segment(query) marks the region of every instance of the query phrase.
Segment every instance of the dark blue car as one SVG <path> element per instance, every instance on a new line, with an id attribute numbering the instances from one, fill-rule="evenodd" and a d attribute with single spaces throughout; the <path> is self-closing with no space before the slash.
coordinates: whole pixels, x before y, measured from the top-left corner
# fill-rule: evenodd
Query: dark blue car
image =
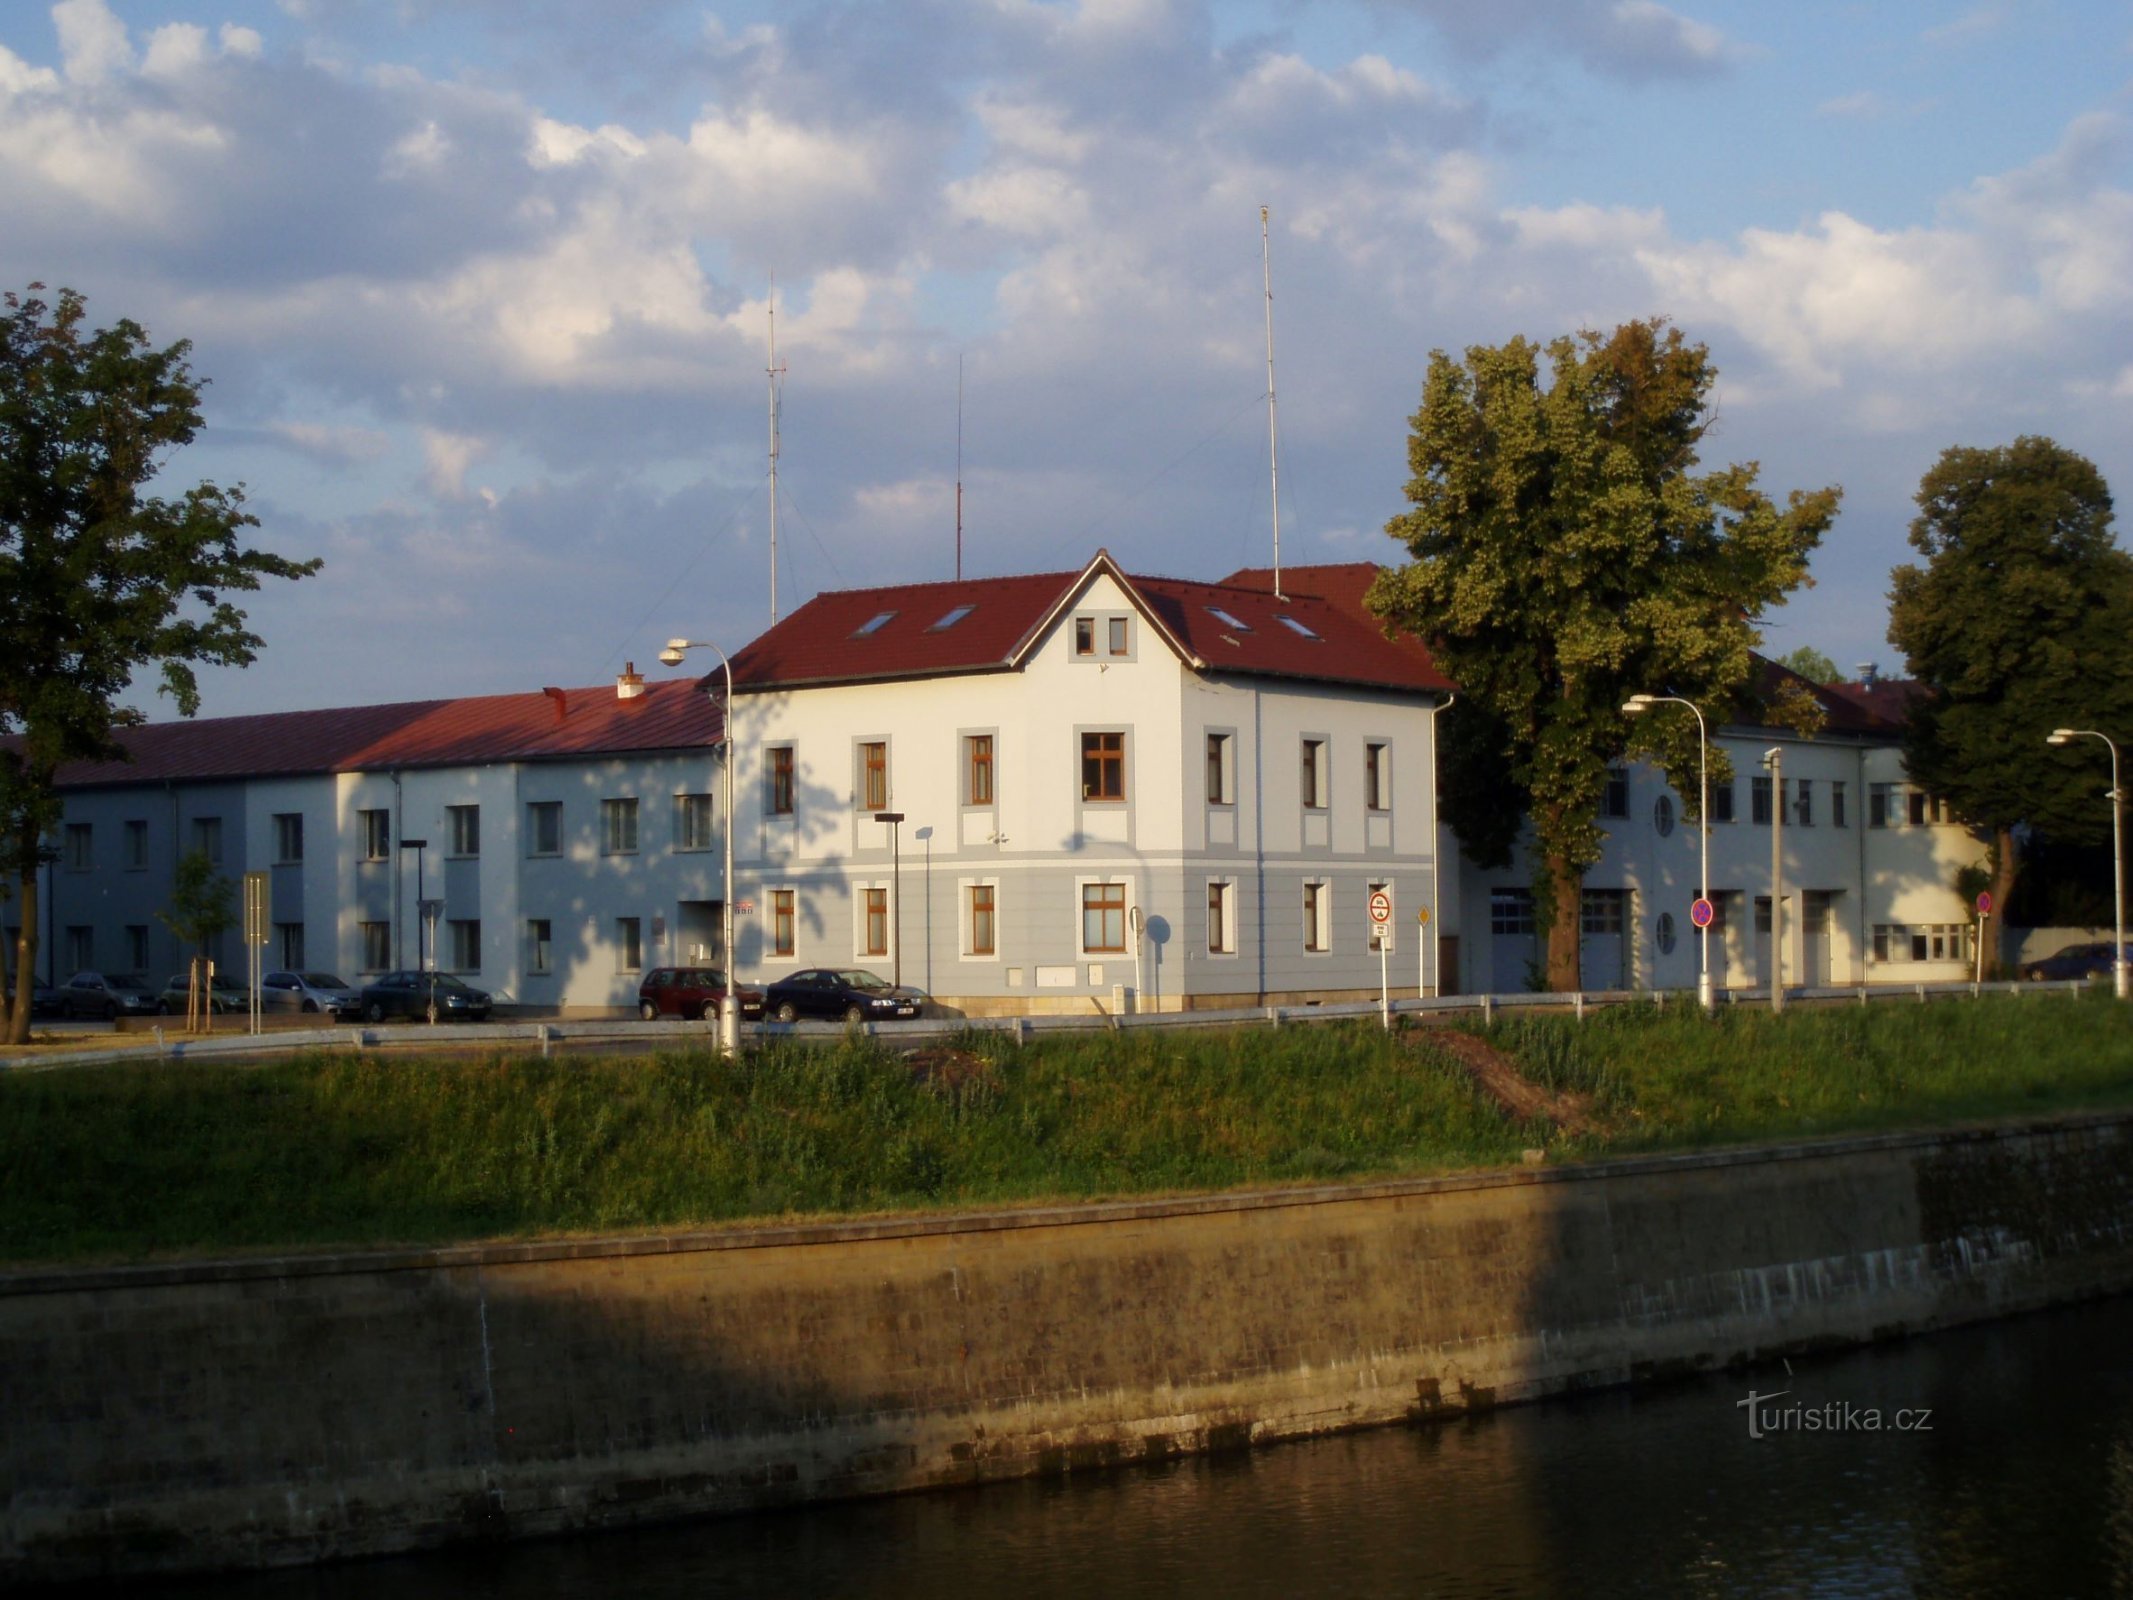
<path id="1" fill-rule="evenodd" d="M 2067 945 L 2052 955 L 2022 965 L 2023 978 L 2034 981 L 2070 980 L 2106 976 L 2112 972 L 2111 942 L 2103 941 Z M 2128 959 L 2133 959 L 2133 942 L 2125 947 Z"/>
<path id="2" fill-rule="evenodd" d="M 764 1012 L 787 1024 L 803 1018 L 822 1018 L 853 1023 L 915 1018 L 919 1016 L 925 996 L 918 989 L 895 987 L 879 975 L 863 969 L 806 969 L 767 986 L 764 992 Z"/>

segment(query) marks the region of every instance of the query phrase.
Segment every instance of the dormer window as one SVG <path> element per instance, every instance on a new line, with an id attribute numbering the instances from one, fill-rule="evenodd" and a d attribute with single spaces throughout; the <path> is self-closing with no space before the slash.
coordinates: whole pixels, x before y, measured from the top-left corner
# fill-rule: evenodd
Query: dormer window
<path id="1" fill-rule="evenodd" d="M 897 614 L 892 610 L 878 613 L 853 632 L 852 638 L 870 637 L 885 625 Z"/>
<path id="2" fill-rule="evenodd" d="M 971 613 L 975 608 L 974 604 L 964 604 L 954 608 L 941 617 L 929 627 L 928 632 L 943 632 L 953 627 Z"/>
<path id="3" fill-rule="evenodd" d="M 1304 623 L 1288 615 L 1283 615 L 1278 618 L 1279 622 L 1301 637 L 1316 642 L 1320 637 L 1316 632 Z"/>

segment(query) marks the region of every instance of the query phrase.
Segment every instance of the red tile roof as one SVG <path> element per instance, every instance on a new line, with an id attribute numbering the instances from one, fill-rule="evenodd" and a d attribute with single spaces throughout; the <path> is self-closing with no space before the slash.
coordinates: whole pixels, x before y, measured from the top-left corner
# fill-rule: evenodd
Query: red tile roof
<path id="1" fill-rule="evenodd" d="M 1912 706 L 1929 692 L 1926 685 L 1916 680 L 1877 678 L 1871 682 L 1840 682 L 1824 686 L 1828 692 L 1860 707 L 1886 722 L 1900 727 L 1908 718 Z"/>
<path id="2" fill-rule="evenodd" d="M 132 761 L 72 764 L 60 772 L 61 787 L 74 788 L 174 781 L 200 781 L 503 762 L 697 748 L 717 742 L 722 719 L 718 708 L 692 678 L 651 683 L 637 700 L 621 701 L 612 686 L 350 708 L 156 723 L 120 734 Z"/>
<path id="3" fill-rule="evenodd" d="M 1360 590 L 1345 568 L 1296 570 L 1336 574 L 1327 587 L 1354 602 L 1320 597 L 1288 582 L 1289 601 L 1277 603 L 1265 587 L 1127 575 L 1101 551 L 1082 571 L 822 593 L 739 652 L 733 661 L 736 687 L 753 690 L 1012 670 L 1095 575 L 1108 575 L 1132 597 L 1170 645 L 1197 669 L 1218 673 L 1284 677 L 1414 692 L 1437 692 L 1450 688 L 1418 640 L 1389 640 L 1360 606 Z M 950 627 L 937 626 L 960 607 L 971 609 Z M 1371 567 L 1359 563 L 1365 585 Z"/>

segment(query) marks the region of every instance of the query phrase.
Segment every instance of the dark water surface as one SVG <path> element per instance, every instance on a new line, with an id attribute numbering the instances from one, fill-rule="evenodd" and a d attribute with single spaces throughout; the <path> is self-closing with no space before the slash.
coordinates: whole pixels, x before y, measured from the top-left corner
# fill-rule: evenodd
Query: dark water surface
<path id="1" fill-rule="evenodd" d="M 512 1600 L 780 1595 L 1136 1600 L 1159 1596 L 2133 1596 L 2133 1297 L 2116 1300 L 1742 1374 L 1568 1399 L 1425 1428 L 1385 1430 L 1213 1459 L 436 1556 L 161 1588 L 160 1593 L 270 1600 L 484 1596 Z M 1751 1437 L 1745 1398 L 1758 1391 L 1765 1437 Z"/>

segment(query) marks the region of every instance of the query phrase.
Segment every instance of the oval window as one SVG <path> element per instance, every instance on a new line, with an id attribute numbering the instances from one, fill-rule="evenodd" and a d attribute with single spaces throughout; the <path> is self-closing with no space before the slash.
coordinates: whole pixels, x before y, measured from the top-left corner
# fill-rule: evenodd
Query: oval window
<path id="1" fill-rule="evenodd" d="M 1674 919 L 1671 913 L 1660 913 L 1656 925 L 1656 938 L 1659 951 L 1663 954 L 1672 954 L 1676 947 L 1676 928 Z"/>
<path id="2" fill-rule="evenodd" d="M 1661 795 L 1656 800 L 1654 806 L 1654 825 L 1657 832 L 1661 837 L 1671 836 L 1675 823 L 1674 803 L 1669 795 Z"/>

